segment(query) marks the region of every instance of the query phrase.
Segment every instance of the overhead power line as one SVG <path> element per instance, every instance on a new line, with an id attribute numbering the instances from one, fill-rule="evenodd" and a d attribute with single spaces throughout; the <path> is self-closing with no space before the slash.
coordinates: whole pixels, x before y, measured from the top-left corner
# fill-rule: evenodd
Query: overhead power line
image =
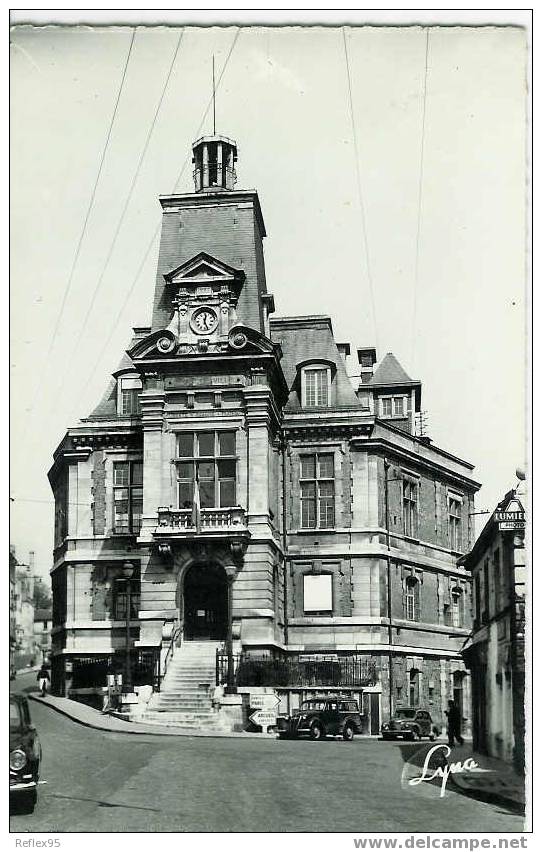
<path id="1" fill-rule="evenodd" d="M 159 100 L 152 119 L 127 195 L 104 263 L 99 277 L 93 291 L 92 296 L 83 320 L 82 326 L 77 336 L 69 362 L 71 363 L 79 341 L 85 331 L 93 308 L 100 290 L 121 229 L 124 221 L 125 216 L 135 188 L 141 169 L 156 123 L 157 119 L 174 66 L 184 33 L 184 27 L 180 33 L 164 83 Z"/>
<path id="2" fill-rule="evenodd" d="M 121 79 L 100 160 L 99 165 L 81 230 L 65 288 L 62 297 L 60 306 L 43 364 L 41 376 L 38 382 L 35 395 L 29 410 L 33 410 L 43 385 L 43 372 L 51 355 L 64 314 L 65 307 L 70 293 L 75 272 L 96 194 L 117 113 L 125 81 L 134 41 L 136 31 L 133 27 L 128 51 L 124 65 Z"/>
<path id="3" fill-rule="evenodd" d="M 417 305 L 419 270 L 420 242 L 422 202 L 423 179 L 424 173 L 425 129 L 427 90 L 428 64 L 429 28 L 426 28 L 425 53 L 425 62 L 423 84 L 421 129 L 418 192 L 417 219 L 415 254 L 415 261 L 413 295 L 412 342 L 411 347 L 411 363 L 414 364 L 414 360 L 416 345 Z"/>
<path id="4" fill-rule="evenodd" d="M 159 221 L 148 244 L 131 285 L 127 292 L 121 307 L 116 314 L 116 320 L 97 357 L 94 362 L 93 368 L 87 380 L 87 386 L 94 377 L 104 354 L 112 339 L 119 325 L 124 311 L 135 289 L 137 283 L 160 231 L 160 221 Z M 207 105 L 197 129 L 194 138 L 198 138 L 202 130 L 211 107 L 214 103 L 215 95 L 219 88 L 240 33 L 240 28 L 238 28 L 229 50 L 212 95 Z M 171 194 L 175 193 L 183 177 L 190 159 L 190 154 L 188 154 L 176 179 Z M 82 396 L 82 392 L 78 397 L 72 411 L 76 411 Z"/>
<path id="5" fill-rule="evenodd" d="M 352 85 L 350 65 L 345 31 L 345 27 L 341 27 L 342 32 L 345 57 L 348 87 L 350 116 L 351 120 L 355 159 L 356 176 L 358 195 L 361 217 L 367 276 L 368 280 L 376 347 L 378 350 L 378 331 L 374 291 L 367 234 L 365 205 L 363 195 L 359 152 L 353 104 Z"/>

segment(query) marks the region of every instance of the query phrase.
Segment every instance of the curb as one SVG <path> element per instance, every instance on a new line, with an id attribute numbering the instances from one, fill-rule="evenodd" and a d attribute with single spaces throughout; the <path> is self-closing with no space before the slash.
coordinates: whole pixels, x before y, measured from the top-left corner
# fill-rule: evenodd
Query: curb
<path id="1" fill-rule="evenodd" d="M 61 706 L 42 698 L 38 695 L 30 693 L 26 696 L 31 700 L 45 706 L 85 727 L 110 733 L 147 736 L 163 736 L 208 738 L 223 739 L 229 738 L 238 739 L 246 739 L 253 738 L 278 741 L 278 737 L 272 735 L 246 732 L 216 733 L 192 732 L 188 733 L 177 731 L 172 727 L 168 729 L 166 725 L 162 730 L 141 730 L 140 723 L 127 722 L 114 717 L 117 722 L 128 727 L 112 728 L 99 723 L 99 718 L 94 721 L 82 718 L 67 707 Z"/>

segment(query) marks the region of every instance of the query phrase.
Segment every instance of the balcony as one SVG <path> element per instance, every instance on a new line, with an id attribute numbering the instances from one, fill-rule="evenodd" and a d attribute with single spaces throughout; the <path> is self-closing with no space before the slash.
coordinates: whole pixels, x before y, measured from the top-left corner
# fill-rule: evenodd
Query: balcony
<path id="1" fill-rule="evenodd" d="M 192 509 L 176 509 L 161 507 L 157 510 L 158 518 L 158 525 L 154 531 L 154 539 L 163 541 L 200 539 L 198 540 L 213 540 L 222 539 L 232 543 L 238 541 L 240 545 L 246 544 L 250 537 L 250 533 L 247 527 L 245 510 L 240 507 L 212 508 L 203 508 L 197 512 Z"/>

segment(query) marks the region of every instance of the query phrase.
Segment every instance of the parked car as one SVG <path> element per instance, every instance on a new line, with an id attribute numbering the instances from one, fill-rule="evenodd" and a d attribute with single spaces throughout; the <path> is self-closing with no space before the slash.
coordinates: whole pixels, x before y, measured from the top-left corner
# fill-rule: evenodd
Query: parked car
<path id="1" fill-rule="evenodd" d="M 430 713 L 426 710 L 413 707 L 403 707 L 397 709 L 392 719 L 382 724 L 381 729 L 382 738 L 385 740 L 395 739 L 401 736 L 403 739 L 418 740 L 422 737 L 427 737 L 432 741 L 441 733 L 433 723 Z"/>
<path id="2" fill-rule="evenodd" d="M 9 761 L 10 795 L 14 795 L 27 806 L 29 810 L 33 810 L 37 800 L 37 789 L 42 753 L 41 746 L 37 732 L 31 720 L 27 697 L 19 694 L 11 694 L 10 699 L 10 721 L 9 740 L 10 750 Z"/>
<path id="3" fill-rule="evenodd" d="M 362 733 L 362 721 L 358 705 L 355 700 L 324 696 L 313 698 L 302 703 L 299 709 L 295 710 L 292 715 L 278 715 L 277 720 L 277 729 L 280 738 L 293 738 L 306 735 L 315 741 L 330 735 L 336 736 L 341 735 L 346 741 L 351 741 L 356 733 Z"/>

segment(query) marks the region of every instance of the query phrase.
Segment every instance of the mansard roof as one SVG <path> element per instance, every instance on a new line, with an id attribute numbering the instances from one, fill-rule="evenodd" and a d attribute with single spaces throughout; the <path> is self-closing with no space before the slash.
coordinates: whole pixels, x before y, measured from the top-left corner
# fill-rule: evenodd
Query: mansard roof
<path id="1" fill-rule="evenodd" d="M 86 419 L 103 418 L 113 418 L 117 416 L 117 383 L 116 379 L 118 375 L 134 369 L 133 361 L 125 351 L 116 370 L 112 373 L 112 377 L 102 398 L 98 404 L 89 415 Z M 146 327 L 134 328 L 134 334 L 132 337 L 128 348 L 130 348 L 146 334 L 150 330 Z"/>
<path id="2" fill-rule="evenodd" d="M 300 368 L 312 362 L 325 362 L 332 365 L 336 372 L 334 380 L 336 388 L 336 406 L 359 406 L 359 401 L 346 372 L 345 362 L 334 339 L 331 320 L 328 316 L 316 315 L 276 318 L 270 318 L 271 337 L 273 341 L 280 343 L 283 353 L 281 364 L 290 393 L 288 407 L 298 407 L 298 398 L 294 388 Z"/>

